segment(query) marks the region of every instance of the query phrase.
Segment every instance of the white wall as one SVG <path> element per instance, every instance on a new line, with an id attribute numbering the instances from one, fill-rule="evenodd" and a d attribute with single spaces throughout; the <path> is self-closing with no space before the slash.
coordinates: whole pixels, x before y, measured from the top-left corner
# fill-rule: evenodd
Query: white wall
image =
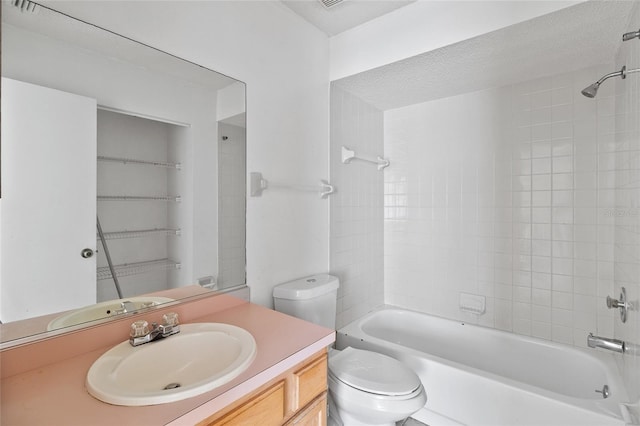
<path id="1" fill-rule="evenodd" d="M 330 41 L 330 77 L 332 81 L 391 63 L 521 22 L 573 5 L 582 1 L 487 1 L 481 0 L 459 1 L 439 1 L 419 0 L 393 12 L 332 37 Z"/>
<path id="2" fill-rule="evenodd" d="M 355 151 L 357 155 L 373 158 L 383 153 L 383 113 L 356 97 L 333 85 L 331 89 L 331 132 L 330 155 L 331 183 L 338 187 L 338 192 L 330 197 L 330 272 L 340 278 L 336 323 L 338 328 L 360 317 L 384 302 L 383 251 L 383 172 L 378 170 L 376 165 L 355 160 L 348 164 L 341 163 L 341 147 L 345 146 Z"/>
<path id="3" fill-rule="evenodd" d="M 385 178 L 385 302 L 513 332 L 585 347 L 588 331 L 612 337 L 614 314 L 605 307 L 605 299 L 614 289 L 613 262 L 615 229 L 608 211 L 615 207 L 615 135 L 614 85 L 603 85 L 596 99 L 583 98 L 579 90 L 613 68 L 613 64 L 407 107 L 385 112 L 385 151 L 393 163 Z M 458 309 L 459 292 L 477 293 L 487 298 L 487 313 L 479 318 Z"/>
<path id="4" fill-rule="evenodd" d="M 222 121 L 241 114 L 244 116 L 246 112 L 246 88 L 244 84 L 240 82 L 236 82 L 218 91 L 217 98 L 217 108 L 216 106 L 217 121 Z"/>
<path id="5" fill-rule="evenodd" d="M 327 177 L 328 115 L 328 41 L 326 36 L 277 2 L 247 1 L 183 2 L 72 2 L 52 1 L 47 3 L 54 8 L 238 79 L 247 84 L 247 170 L 262 172 L 265 177 L 274 181 L 310 184 Z M 275 284 L 328 269 L 328 201 L 291 192 L 265 192 L 264 197 L 247 199 L 247 277 L 254 302 L 272 306 L 271 290 Z"/>

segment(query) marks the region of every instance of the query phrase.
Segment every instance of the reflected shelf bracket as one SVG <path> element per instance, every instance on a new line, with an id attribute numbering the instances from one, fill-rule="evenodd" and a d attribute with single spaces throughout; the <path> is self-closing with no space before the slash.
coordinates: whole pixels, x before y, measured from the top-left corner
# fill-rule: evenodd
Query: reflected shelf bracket
<path id="1" fill-rule="evenodd" d="M 250 172 L 250 193 L 251 197 L 261 197 L 264 190 L 271 188 L 275 188 L 286 189 L 305 192 L 317 192 L 323 200 L 325 199 L 330 195 L 336 192 L 336 188 L 325 180 L 321 180 L 319 185 L 296 185 L 272 182 L 269 181 L 263 178 L 262 173 L 258 172 Z"/>
<path id="2" fill-rule="evenodd" d="M 380 156 L 375 159 L 366 158 L 366 157 L 357 156 L 353 150 L 351 150 L 344 146 L 342 146 L 341 153 L 341 159 L 342 163 L 347 164 L 351 163 L 352 160 L 357 160 L 378 165 L 377 166 L 378 170 L 382 170 L 390 165 L 390 161 Z"/>

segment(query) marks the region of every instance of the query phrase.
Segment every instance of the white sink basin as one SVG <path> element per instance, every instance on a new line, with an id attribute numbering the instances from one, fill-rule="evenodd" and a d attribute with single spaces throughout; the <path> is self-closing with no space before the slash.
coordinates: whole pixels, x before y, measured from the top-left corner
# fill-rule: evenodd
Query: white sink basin
<path id="1" fill-rule="evenodd" d="M 89 393 L 99 400 L 116 405 L 136 406 L 168 403 L 199 395 L 230 381 L 247 369 L 256 357 L 256 343 L 252 335 L 244 329 L 232 325 L 217 323 L 180 324 L 180 333 L 159 340 L 134 347 L 126 341 L 112 348 L 95 361 L 87 375 L 86 383 Z"/>
<path id="2" fill-rule="evenodd" d="M 144 309 L 164 303 L 172 302 L 174 299 L 163 297 L 139 296 L 141 297 L 135 297 L 108 301 L 95 304 L 69 312 L 56 318 L 49 323 L 47 327 L 49 331 L 113 316 L 120 314 L 122 309 L 122 302 L 129 301 L 136 307 L 133 311 Z"/>

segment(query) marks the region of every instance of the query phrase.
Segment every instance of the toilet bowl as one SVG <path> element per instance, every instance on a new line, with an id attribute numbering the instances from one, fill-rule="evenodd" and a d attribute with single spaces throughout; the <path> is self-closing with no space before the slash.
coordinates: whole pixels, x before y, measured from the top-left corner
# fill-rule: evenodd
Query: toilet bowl
<path id="1" fill-rule="evenodd" d="M 351 426 L 393 426 L 398 421 L 410 416 L 424 406 L 427 398 L 426 393 L 416 373 L 396 359 L 374 352 L 348 347 L 341 351 L 330 350 L 328 364 L 329 397 L 335 410 L 330 409 L 331 415 L 338 425 Z M 320 274 L 275 286 L 273 293 L 276 310 L 335 330 L 335 322 L 338 282 L 336 277 L 325 274 Z"/>
<path id="2" fill-rule="evenodd" d="M 392 426 L 398 421 L 404 419 L 424 406 L 426 402 L 426 393 L 417 375 L 410 369 L 396 359 L 374 352 L 348 347 L 341 351 L 331 351 L 329 355 L 329 370 L 328 375 L 329 393 L 336 407 L 338 416 L 345 426 L 367 425 L 372 426 Z"/>

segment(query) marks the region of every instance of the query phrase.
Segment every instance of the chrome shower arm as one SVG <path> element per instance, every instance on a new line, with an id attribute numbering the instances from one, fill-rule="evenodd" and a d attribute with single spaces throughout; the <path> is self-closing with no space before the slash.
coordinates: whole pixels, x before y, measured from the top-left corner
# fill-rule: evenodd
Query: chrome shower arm
<path id="1" fill-rule="evenodd" d="M 634 69 L 626 70 L 624 75 L 638 72 L 640 72 L 640 68 L 636 68 Z"/>
<path id="2" fill-rule="evenodd" d="M 610 78 L 619 76 L 623 78 L 623 80 L 626 76 L 626 66 L 624 66 L 618 71 L 609 73 L 600 78 L 596 83 L 598 85 L 602 84 L 604 81 Z"/>

